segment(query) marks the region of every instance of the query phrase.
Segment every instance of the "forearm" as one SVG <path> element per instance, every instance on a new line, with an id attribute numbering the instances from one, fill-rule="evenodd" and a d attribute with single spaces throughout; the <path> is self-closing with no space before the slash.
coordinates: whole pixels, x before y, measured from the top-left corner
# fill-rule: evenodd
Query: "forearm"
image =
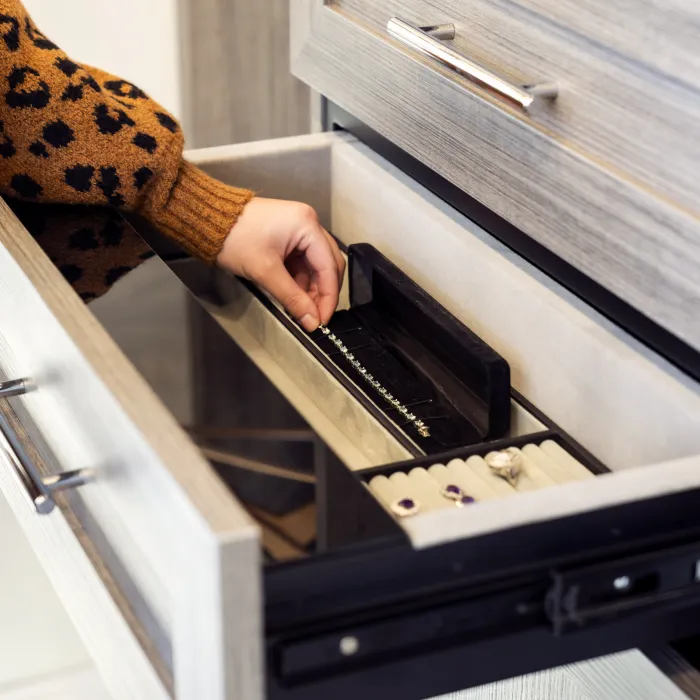
<path id="1" fill-rule="evenodd" d="M 183 136 L 176 120 L 135 86 L 99 70 L 77 64 L 35 28 L 19 0 L 0 0 L 0 78 L 5 78 L 6 92 L 0 99 L 0 193 L 32 201 L 110 205 L 122 209 L 139 211 L 186 250 L 205 260 L 214 261 L 228 233 L 253 193 L 218 183 L 182 159 Z"/>

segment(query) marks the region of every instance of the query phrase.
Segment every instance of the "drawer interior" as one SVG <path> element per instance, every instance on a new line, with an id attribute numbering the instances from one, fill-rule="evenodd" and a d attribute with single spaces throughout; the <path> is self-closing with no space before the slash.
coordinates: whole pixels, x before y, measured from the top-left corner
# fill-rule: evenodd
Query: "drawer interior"
<path id="1" fill-rule="evenodd" d="M 427 298 L 449 312 L 509 363 L 513 392 L 509 440 L 552 430 L 576 442 L 610 470 L 599 479 L 521 493 L 504 509 L 498 500 L 476 503 L 467 518 L 455 508 L 401 520 L 401 531 L 417 549 L 545 520 L 565 517 L 692 488 L 698 479 L 691 457 L 700 452 L 700 393 L 698 386 L 566 292 L 466 219 L 350 136 L 334 133 L 211 149 L 190 153 L 190 158 L 222 181 L 245 182 L 267 196 L 303 200 L 315 207 L 323 224 L 346 246 L 370 244 L 416 284 Z M 191 264 L 172 265 L 206 312 L 275 387 L 317 437 L 347 469 L 355 473 L 422 457 L 420 445 L 388 426 L 366 395 L 321 353 L 311 351 L 315 344 L 258 290 L 230 276 Z M 447 454 L 441 461 L 439 450 L 430 466 L 458 457 Z M 351 305 L 346 291 L 342 308 Z M 366 478 L 355 479 L 366 490 Z"/>
<path id="2" fill-rule="evenodd" d="M 241 294 L 247 295 L 249 304 L 259 302 L 278 326 L 274 334 L 268 331 L 264 336 L 269 343 L 274 337 L 292 338 L 307 351 L 306 364 L 316 363 L 337 375 L 339 386 L 334 390 L 359 400 L 351 404 L 360 415 L 378 415 L 382 420 L 376 438 L 388 443 L 395 439 L 412 455 L 412 459 L 368 466 L 344 462 L 335 445 L 328 445 L 340 459 L 333 460 L 324 475 L 324 500 L 330 504 L 344 503 L 325 523 L 328 531 L 321 534 L 326 547 L 331 549 L 398 533 L 397 523 L 404 524 L 391 501 L 401 502 L 401 487 L 390 501 L 378 495 L 373 486 L 376 477 L 387 477 L 394 482 L 399 474 L 428 476 L 424 470 L 436 465 L 452 465 L 453 461 L 479 456 L 505 455 L 515 448 L 518 472 L 512 486 L 482 463 L 486 473 L 466 475 L 467 481 L 481 481 L 486 493 L 474 494 L 474 501 L 490 500 L 490 496 L 506 496 L 576 481 L 607 472 L 607 468 L 550 419 L 514 390 L 508 390 L 510 408 L 508 429 L 494 436 L 487 433 L 474 440 L 470 432 L 463 435 L 463 441 L 458 447 L 435 449 L 434 444 L 417 436 L 411 423 L 389 420 L 382 413 L 382 401 L 368 401 L 365 385 L 349 365 L 335 361 L 336 349 L 319 331 L 309 337 L 287 318 L 284 312 L 251 285 L 218 274 L 216 281 L 216 289 L 224 309 Z M 420 518 L 457 504 L 448 496 L 439 504 L 442 489 L 428 478 L 419 487 L 410 479 L 403 484 L 405 498 L 411 493 L 419 506 Z M 296 377 L 307 393 L 293 396 L 299 406 L 320 396 L 327 409 L 326 416 L 334 416 L 333 403 L 328 401 L 330 388 L 323 385 L 305 383 L 303 377 Z M 546 453 L 554 443 L 564 449 L 566 455 L 549 458 Z M 332 323 L 329 327 L 348 343 L 345 325 L 335 328 Z M 575 465 L 573 475 L 564 473 L 571 462 Z M 373 369 L 381 382 L 385 376 L 380 369 Z M 470 496 L 474 490 L 464 485 L 465 496 Z M 393 523 L 379 509 L 387 511 Z M 345 518 L 338 512 L 353 513 Z M 347 425 L 337 416 L 338 425 Z M 529 456 L 531 451 L 538 453 L 536 457 Z M 234 305 L 240 309 L 239 299 Z"/>
<path id="3" fill-rule="evenodd" d="M 511 631 L 551 624 L 542 603 L 551 585 L 552 561 L 562 565 L 591 559 L 614 545 L 633 546 L 610 535 L 618 528 L 645 542 L 656 533 L 639 511 L 651 499 L 657 504 L 654 523 L 665 532 L 689 534 L 691 522 L 683 514 L 700 486 L 700 393 L 696 385 L 628 337 L 361 144 L 342 134 L 326 134 L 196 152 L 190 157 L 218 178 L 254 187 L 266 196 L 303 200 L 315 207 L 323 224 L 346 246 L 370 243 L 416 283 L 420 288 L 508 361 L 511 371 L 510 427 L 503 437 L 426 455 L 419 445 L 389 427 L 354 384 L 286 315 L 250 284 L 190 261 L 173 261 L 170 268 L 195 298 L 194 306 L 223 344 L 236 345 L 237 370 L 257 375 L 261 386 L 274 386 L 274 399 L 257 410 L 261 416 L 284 404 L 286 438 L 304 432 L 309 450 L 279 450 L 287 464 L 264 459 L 251 446 L 257 426 L 250 426 L 244 455 L 239 432 L 233 441 L 220 436 L 200 441 L 203 452 L 261 525 L 267 558 L 265 582 L 268 664 L 273 698 L 300 697 L 310 678 L 320 696 L 332 690 L 331 680 L 361 666 L 338 647 L 338 632 L 382 617 L 378 636 L 398 633 L 385 619 L 432 606 L 427 591 L 441 589 L 459 620 L 464 597 L 493 600 L 484 580 L 515 596 L 506 607 L 501 596 L 474 622 L 450 629 L 442 617 L 433 635 L 369 656 L 368 668 L 398 653 L 413 659 L 410 644 L 448 644 L 453 633 L 488 634 L 505 625 Z M 483 457 L 511 448 L 549 450 L 553 442 L 596 478 L 552 479 L 521 493 L 400 517 L 372 491 L 372 479 Z M 286 503 L 255 502 L 234 473 L 265 477 L 257 489 L 278 495 L 291 483 L 296 490 Z M 228 398 L 244 417 L 254 395 Z M 556 657 L 560 664 L 581 657 L 581 649 L 563 645 L 571 651 Z M 521 575 L 524 583 L 515 594 L 509 587 Z M 225 389 L 229 380 L 211 375 Z M 514 609 L 527 610 L 521 618 L 513 617 Z M 685 499 L 681 507 L 673 506 L 675 496 Z M 527 608 L 532 595 L 540 602 Z"/>
<path id="4" fill-rule="evenodd" d="M 324 226 L 346 246 L 363 242 L 373 245 L 431 296 L 510 363 L 512 387 L 615 471 L 700 453 L 700 391 L 698 385 L 602 317 L 414 181 L 351 137 L 334 133 L 198 151 L 189 155 L 202 167 L 227 182 L 248 182 L 266 196 L 303 200 L 315 207 Z M 232 290 L 229 310 L 216 310 L 232 327 L 255 305 L 247 299 L 237 301 Z"/>
<path id="5" fill-rule="evenodd" d="M 607 503 L 674 491 L 688 464 L 680 462 L 646 470 L 648 490 L 630 486 L 641 482 L 629 469 L 678 459 L 700 453 L 700 392 L 697 385 L 567 292 L 360 143 L 343 134 L 326 134 L 265 144 L 205 150 L 193 155 L 199 164 L 223 180 L 251 182 L 269 196 L 301 199 L 315 206 L 323 223 L 344 244 L 370 243 L 510 363 L 513 389 L 599 459 L 613 473 L 605 476 L 606 487 L 587 485 L 577 503 L 581 511 Z M 372 423 L 347 406 L 343 392 L 324 374 L 316 373 L 306 353 L 285 361 L 295 344 L 286 342 L 295 331 L 287 327 L 284 334 L 258 306 L 258 300 L 232 279 L 220 275 L 216 285 L 224 303 L 213 311 L 232 337 L 256 336 L 255 353 L 270 349 L 272 372 L 284 364 L 284 373 L 302 393 L 291 401 L 303 413 L 317 396 L 324 396 L 316 407 L 323 413 L 341 416 L 335 426 L 353 443 L 352 436 L 365 435 L 367 447 L 344 450 L 341 439 L 332 443 L 350 469 L 362 469 L 414 457 L 406 448 L 392 444 L 383 430 L 357 422 Z M 533 501 L 526 509 L 531 518 L 536 507 Z M 358 450 L 366 452 L 361 458 L 350 455 Z M 526 502 L 531 493 L 516 500 Z M 503 512 L 496 519 L 505 524 Z"/>

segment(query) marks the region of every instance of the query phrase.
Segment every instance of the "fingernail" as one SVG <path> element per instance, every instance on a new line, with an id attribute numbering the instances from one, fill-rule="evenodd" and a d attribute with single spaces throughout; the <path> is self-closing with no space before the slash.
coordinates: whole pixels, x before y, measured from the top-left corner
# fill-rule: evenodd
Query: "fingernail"
<path id="1" fill-rule="evenodd" d="M 300 319 L 300 323 L 304 329 L 308 332 L 312 332 L 318 328 L 319 322 L 317 318 L 310 314 L 306 314 Z"/>

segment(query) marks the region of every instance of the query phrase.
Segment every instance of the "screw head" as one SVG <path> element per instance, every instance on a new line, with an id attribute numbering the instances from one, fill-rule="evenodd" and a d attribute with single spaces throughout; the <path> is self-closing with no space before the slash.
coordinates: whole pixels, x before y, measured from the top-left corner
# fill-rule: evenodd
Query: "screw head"
<path id="1" fill-rule="evenodd" d="M 341 639 L 339 643 L 339 647 L 340 653 L 344 656 L 352 656 L 358 652 L 359 648 L 359 640 L 354 636 L 346 636 Z"/>
<path id="2" fill-rule="evenodd" d="M 631 585 L 631 580 L 629 576 L 624 575 L 614 579 L 613 584 L 614 589 L 620 591 L 628 590 Z"/>

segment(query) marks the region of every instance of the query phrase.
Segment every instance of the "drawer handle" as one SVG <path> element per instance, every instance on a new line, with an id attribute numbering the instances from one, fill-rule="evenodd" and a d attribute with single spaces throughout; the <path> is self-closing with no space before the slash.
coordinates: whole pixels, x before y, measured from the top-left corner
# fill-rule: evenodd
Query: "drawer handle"
<path id="1" fill-rule="evenodd" d="M 65 472 L 57 475 L 47 476 L 42 475 L 25 450 L 20 439 L 4 414 L 0 411 L 0 448 L 17 468 L 38 513 L 43 514 L 48 514 L 54 509 L 55 505 L 54 495 L 58 492 L 77 487 L 87 483 L 91 478 L 90 470 L 82 469 Z M 0 398 L 7 398 L 24 394 L 32 389 L 32 382 L 26 379 L 0 382 Z"/>
<path id="2" fill-rule="evenodd" d="M 526 112 L 538 101 L 556 99 L 559 90 L 555 83 L 545 83 L 521 86 L 513 84 L 473 62 L 445 44 L 443 40 L 455 39 L 455 28 L 453 24 L 438 25 L 426 27 L 417 27 L 395 17 L 387 23 L 387 29 L 390 35 L 412 48 L 421 52 L 439 61 L 444 65 Z"/>

